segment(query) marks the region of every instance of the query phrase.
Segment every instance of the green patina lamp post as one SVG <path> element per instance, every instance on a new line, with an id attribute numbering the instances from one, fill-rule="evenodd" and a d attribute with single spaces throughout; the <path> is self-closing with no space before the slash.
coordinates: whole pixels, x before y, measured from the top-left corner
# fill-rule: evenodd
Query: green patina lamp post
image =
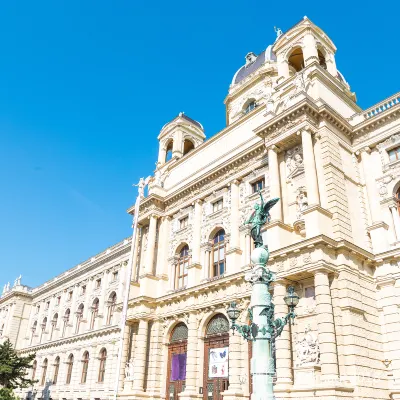
<path id="1" fill-rule="evenodd" d="M 238 331 L 246 340 L 253 342 L 253 355 L 251 361 L 251 372 L 253 384 L 253 392 L 250 400 L 274 400 L 273 387 L 273 377 L 276 373 L 272 351 L 272 343 L 281 333 L 286 324 L 296 317 L 294 310 L 299 301 L 299 297 L 295 292 L 293 287 L 289 287 L 287 294 L 284 299 L 290 311 L 284 318 L 274 318 L 274 307 L 270 292 L 270 285 L 275 279 L 275 274 L 266 267 L 269 257 L 268 245 L 264 245 L 261 233 L 261 228 L 270 218 L 269 210 L 278 202 L 279 198 L 273 199 L 265 203 L 260 192 L 261 203 L 254 206 L 255 210 L 246 224 L 251 224 L 251 235 L 255 244 L 255 248 L 252 253 L 251 258 L 254 267 L 244 278 L 252 284 L 251 302 L 248 310 L 250 322 L 248 325 L 238 325 L 236 322 L 240 314 L 235 302 L 231 303 L 227 311 L 228 315 L 231 320 L 231 329 Z"/>

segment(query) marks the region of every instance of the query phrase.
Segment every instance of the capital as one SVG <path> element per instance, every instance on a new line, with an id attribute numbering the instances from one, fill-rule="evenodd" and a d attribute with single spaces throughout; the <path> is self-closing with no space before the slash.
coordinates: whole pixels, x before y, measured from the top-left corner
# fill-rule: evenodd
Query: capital
<path id="1" fill-rule="evenodd" d="M 357 151 L 356 154 L 358 156 L 362 154 L 363 153 L 365 153 L 370 154 L 371 152 L 371 148 L 368 146 L 366 146 L 362 148 Z"/>
<path id="2" fill-rule="evenodd" d="M 280 152 L 280 148 L 279 147 L 275 145 L 272 145 L 267 148 L 268 151 L 272 151 L 276 153 L 279 153 Z"/>

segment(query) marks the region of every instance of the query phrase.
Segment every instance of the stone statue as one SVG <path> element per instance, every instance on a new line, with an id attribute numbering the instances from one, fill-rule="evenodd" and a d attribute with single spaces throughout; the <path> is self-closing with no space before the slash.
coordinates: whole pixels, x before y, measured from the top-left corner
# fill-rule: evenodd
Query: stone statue
<path id="1" fill-rule="evenodd" d="M 309 204 L 308 203 L 308 198 L 306 197 L 306 193 L 304 189 L 305 188 L 299 188 L 298 191 L 298 195 L 296 200 L 297 202 L 297 208 L 296 219 L 298 220 L 302 219 L 303 215 L 303 211 L 307 209 Z"/>
<path id="2" fill-rule="evenodd" d="M 132 358 L 126 363 L 125 370 L 125 380 L 129 381 L 133 381 L 134 373 L 134 363 Z"/>
<path id="3" fill-rule="evenodd" d="M 5 287 L 5 292 L 8 292 L 10 289 L 10 283 L 8 282 Z"/>
<path id="4" fill-rule="evenodd" d="M 13 287 L 19 286 L 21 285 L 21 281 L 22 275 L 20 275 L 15 279 Z"/>
<path id="5" fill-rule="evenodd" d="M 279 201 L 279 198 L 275 198 L 270 200 L 265 204 L 261 192 L 259 191 L 261 202 L 260 204 L 256 203 L 254 207 L 255 210 L 250 217 L 244 224 L 252 224 L 251 231 L 251 235 L 254 241 L 256 247 L 263 247 L 263 239 L 261 233 L 261 228 L 264 224 L 268 222 L 270 218 L 269 210 Z"/>
<path id="6" fill-rule="evenodd" d="M 2 295 L 3 294 L 7 293 L 6 292 L 6 289 L 7 285 L 5 284 L 3 287 Z"/>
<path id="7" fill-rule="evenodd" d="M 146 186 L 149 182 L 151 178 L 152 177 L 147 177 L 145 180 L 142 176 L 139 181 L 138 184 L 134 184 L 133 186 L 137 186 L 138 188 L 138 193 L 139 197 L 144 197 L 144 191 Z"/>
<path id="8" fill-rule="evenodd" d="M 283 34 L 283 33 L 281 29 L 276 27 L 274 27 L 275 33 L 276 31 L 277 39 Z"/>

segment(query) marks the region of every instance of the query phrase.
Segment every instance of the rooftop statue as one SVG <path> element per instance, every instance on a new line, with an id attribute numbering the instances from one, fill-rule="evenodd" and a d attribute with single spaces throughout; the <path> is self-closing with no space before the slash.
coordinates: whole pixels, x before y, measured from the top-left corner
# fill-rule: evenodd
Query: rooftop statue
<path id="1" fill-rule="evenodd" d="M 254 205 L 254 211 L 250 217 L 244 224 L 252 224 L 251 231 L 251 235 L 254 241 L 256 248 L 264 246 L 263 239 L 261 233 L 261 229 L 263 225 L 270 221 L 270 215 L 269 211 L 279 200 L 279 198 L 275 198 L 270 200 L 266 203 L 265 203 L 261 192 L 259 191 L 261 202 Z"/>

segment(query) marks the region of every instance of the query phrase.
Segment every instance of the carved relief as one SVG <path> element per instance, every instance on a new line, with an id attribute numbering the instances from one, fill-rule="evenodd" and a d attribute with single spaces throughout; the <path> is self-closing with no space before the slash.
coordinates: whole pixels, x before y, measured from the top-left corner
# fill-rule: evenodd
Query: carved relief
<path id="1" fill-rule="evenodd" d="M 296 175 L 302 174 L 304 172 L 303 157 L 303 151 L 302 146 L 297 146 L 293 148 L 286 151 L 285 154 L 286 173 L 289 180 L 293 178 Z"/>
<path id="2" fill-rule="evenodd" d="M 311 331 L 311 327 L 308 325 L 305 329 L 304 333 L 296 335 L 295 343 L 296 361 L 296 366 L 298 367 L 310 365 L 318 365 L 320 362 L 320 350 L 317 336 Z"/>
<path id="3" fill-rule="evenodd" d="M 303 213 L 308 207 L 308 200 L 307 196 L 306 189 L 303 185 L 297 189 L 296 203 L 297 203 L 296 219 L 299 220 L 303 219 Z"/>

